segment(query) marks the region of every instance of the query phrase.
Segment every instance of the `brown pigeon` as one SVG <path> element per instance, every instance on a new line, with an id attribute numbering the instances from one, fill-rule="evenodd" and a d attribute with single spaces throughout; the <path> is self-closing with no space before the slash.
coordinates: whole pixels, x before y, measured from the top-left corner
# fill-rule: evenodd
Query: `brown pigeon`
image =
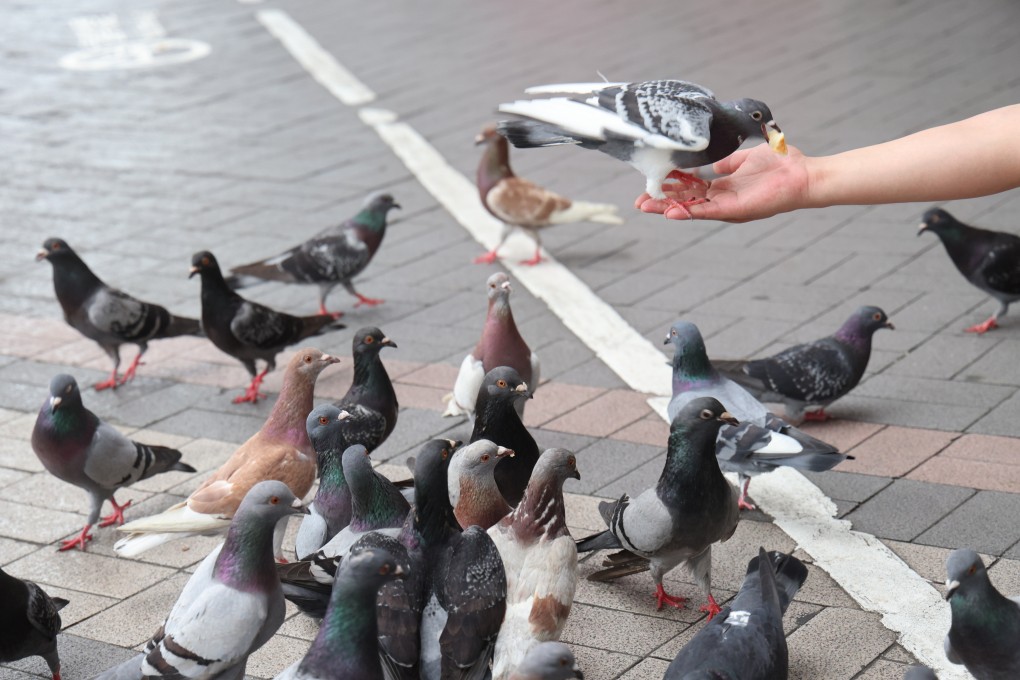
<path id="1" fill-rule="evenodd" d="M 473 525 L 488 529 L 501 520 L 513 510 L 501 494 L 495 480 L 494 473 L 497 463 L 505 457 L 513 457 L 515 452 L 486 439 L 481 439 L 455 451 L 451 460 L 448 473 L 449 494 L 455 517 L 463 529 Z"/>

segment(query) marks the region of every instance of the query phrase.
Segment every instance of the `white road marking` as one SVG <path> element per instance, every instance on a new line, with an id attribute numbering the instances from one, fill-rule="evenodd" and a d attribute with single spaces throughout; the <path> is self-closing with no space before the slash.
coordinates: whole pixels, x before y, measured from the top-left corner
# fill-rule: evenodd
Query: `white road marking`
<path id="1" fill-rule="evenodd" d="M 816 565 L 831 575 L 865 610 L 881 613 L 883 625 L 899 634 L 899 642 L 942 678 L 964 680 L 969 677 L 960 667 L 950 664 L 942 651 L 942 641 L 949 626 L 949 612 L 939 593 L 875 537 L 851 530 L 850 522 L 834 518 L 835 504 L 796 470 L 786 468 L 755 478 L 755 500 L 798 545 L 812 556 Z M 516 233 L 506 243 L 502 264 L 533 294 L 540 299 L 633 390 L 656 396 L 648 401 L 664 419 L 672 382 L 662 353 L 563 266 L 543 251 L 548 261 L 534 268 L 515 264 L 518 258 L 529 255 L 534 248 L 530 238 Z M 400 122 L 392 111 L 365 107 L 358 112 L 362 120 L 373 129 L 426 188 L 477 241 L 490 250 L 498 241 L 501 224 L 480 206 L 474 184 L 446 162 L 442 155 L 408 124 Z M 307 40 L 320 52 L 322 48 L 287 17 L 290 32 L 284 44 L 296 56 L 308 49 Z M 317 65 L 327 71 L 343 68 L 326 52 L 331 65 Z"/>
<path id="2" fill-rule="evenodd" d="M 134 14 L 129 28 L 125 28 L 117 14 L 106 14 L 77 17 L 68 22 L 82 49 L 61 57 L 60 64 L 65 69 L 83 71 L 122 70 L 153 67 L 187 62 L 206 57 L 211 51 L 211 47 L 205 42 L 187 39 L 166 37 L 166 32 L 154 10 L 144 10 Z"/>

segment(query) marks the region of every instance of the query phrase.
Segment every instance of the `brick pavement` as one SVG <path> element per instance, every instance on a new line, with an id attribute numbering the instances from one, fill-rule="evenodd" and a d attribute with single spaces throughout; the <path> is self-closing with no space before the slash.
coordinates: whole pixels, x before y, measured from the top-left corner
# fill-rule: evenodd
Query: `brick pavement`
<path id="1" fill-rule="evenodd" d="M 193 1 L 157 7 L 169 35 L 204 40 L 214 47 L 206 59 L 152 70 L 70 73 L 56 66 L 60 57 L 78 47 L 66 21 L 84 14 L 117 13 L 128 26 L 140 3 L 92 0 L 19 6 L 13 10 L 0 80 L 9 96 L 0 115 L 3 149 L 13 171 L 0 191 L 5 220 L 0 276 L 0 564 L 71 599 L 61 644 L 66 678 L 88 677 L 121 659 L 153 630 L 212 539 L 176 543 L 134 562 L 112 558 L 113 532 L 100 532 L 90 554 L 54 555 L 51 543 L 80 527 L 84 497 L 46 477 L 25 441 L 51 374 L 70 369 L 82 381 L 106 376 L 106 356 L 60 323 L 46 266 L 30 260 L 46 235 L 64 236 L 107 281 L 184 313 L 197 314 L 197 283 L 185 279 L 190 252 L 209 246 L 227 266 L 273 253 L 353 213 L 366 191 L 387 188 L 405 208 L 358 287 L 387 304 L 350 314 L 349 325 L 378 324 L 401 345 L 388 361 L 403 405 L 399 428 L 375 458 L 396 465 L 428 436 L 466 433 L 463 424 L 439 418 L 439 399 L 477 335 L 485 299 L 477 291 L 490 269 L 469 264 L 480 251 L 380 142 L 305 73 L 254 20 L 251 6 Z M 898 328 L 879 335 L 866 382 L 831 410 L 841 420 L 817 426 L 818 433 L 858 456 L 839 471 L 811 476 L 855 528 L 878 535 L 923 577 L 940 580 L 947 549 L 967 544 L 997 559 L 991 573 L 1007 592 L 1020 591 L 1016 442 L 1020 429 L 1015 323 L 980 339 L 959 330 L 984 317 L 993 304 L 961 280 L 934 239 L 913 237 L 922 206 L 852 207 L 783 216 L 750 225 L 675 224 L 626 210 L 642 183 L 633 170 L 573 148 L 513 154 L 518 172 L 566 193 L 621 204 L 628 226 L 569 225 L 549 232 L 545 246 L 653 341 L 680 315 L 698 322 L 714 356 L 752 356 L 830 332 L 857 304 L 881 304 Z M 295 2 L 280 4 L 469 177 L 478 156 L 470 141 L 496 105 L 534 83 L 591 79 L 596 68 L 613 78 L 690 76 L 726 96 L 758 96 L 769 102 L 793 144 L 819 154 L 891 137 L 1017 100 L 1015 7 L 912 0 L 892 6 L 843 2 L 808 7 L 786 0 L 697 10 L 705 15 L 693 26 L 681 6 L 655 2 L 639 13 L 621 4 L 579 13 L 576 4 L 532 6 L 437 5 L 424 12 L 410 5 Z M 533 297 L 518 289 L 512 301 L 522 332 L 542 356 L 545 379 L 527 415 L 541 445 L 577 449 L 584 481 L 572 487 L 568 520 L 580 532 L 598 528 L 593 499 L 636 490 L 661 471 L 665 425 Z M 199 340 L 156 343 L 136 382 L 114 394 L 85 394 L 90 409 L 153 440 L 181 446 L 200 470 L 210 470 L 259 425 L 269 407 L 232 406 L 227 398 L 247 382 L 240 366 Z M 582 582 L 567 633 L 590 677 L 657 677 L 701 620 L 688 611 L 657 613 L 647 604 L 648 577 L 636 576 L 609 586 Z M 814 569 L 788 616 L 793 678 L 898 678 L 910 657 L 873 615 L 862 611 L 827 575 Z M 714 581 L 726 593 L 738 588 L 745 561 L 758 545 L 793 550 L 794 544 L 767 521 L 750 521 L 719 551 Z M 248 667 L 251 675 L 265 678 L 301 654 L 314 629 L 295 615 Z M 998 229 L 1015 225 L 1017 193 L 949 205 L 961 218 Z M 166 475 L 133 487 L 133 512 L 158 511 L 192 489 L 198 480 Z M 267 286 L 245 292 L 271 305 L 313 311 L 315 290 Z M 339 396 L 350 378 L 348 364 L 323 377 L 320 397 Z M 323 349 L 347 355 L 351 330 L 324 337 Z M 0 679 L 39 674 L 38 662 L 1 669 Z M 341 290 L 333 302 L 351 306 Z"/>

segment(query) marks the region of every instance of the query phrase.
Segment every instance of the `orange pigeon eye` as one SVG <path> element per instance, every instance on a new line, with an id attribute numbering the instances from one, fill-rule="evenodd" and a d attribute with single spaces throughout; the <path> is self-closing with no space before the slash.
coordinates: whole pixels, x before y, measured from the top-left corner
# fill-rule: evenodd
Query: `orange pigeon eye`
<path id="1" fill-rule="evenodd" d="M 877 312 L 873 315 L 873 319 L 876 321 L 880 321 L 882 317 L 881 313 L 877 313 Z"/>
<path id="2" fill-rule="evenodd" d="M 280 499 L 276 496 L 272 496 L 269 500 L 269 504 L 275 505 L 279 504 Z"/>
<path id="3" fill-rule="evenodd" d="M 313 360 L 313 357 L 310 355 L 305 355 L 303 359 L 306 364 L 310 364 Z"/>
<path id="4" fill-rule="evenodd" d="M 499 379 L 496 384 L 500 388 L 505 388 L 507 387 L 507 383 L 504 379 Z"/>
<path id="5" fill-rule="evenodd" d="M 375 340 L 373 336 L 369 335 L 364 338 L 363 342 L 366 344 L 373 344 Z"/>
<path id="6" fill-rule="evenodd" d="M 441 456 L 442 460 L 446 460 L 448 458 L 449 454 L 448 450 L 444 448 L 441 453 Z"/>
<path id="7" fill-rule="evenodd" d="M 203 257 L 201 261 L 201 265 L 207 266 L 211 263 L 208 257 Z"/>
<path id="8" fill-rule="evenodd" d="M 382 575 L 386 575 L 388 574 L 390 570 L 390 566 L 388 564 L 384 564 L 379 568 L 379 573 Z"/>
<path id="9" fill-rule="evenodd" d="M 320 425 L 327 425 L 329 422 L 329 418 L 325 416 L 320 416 L 318 420 Z"/>
<path id="10" fill-rule="evenodd" d="M 576 461 L 574 457 L 570 456 L 567 461 L 568 466 L 572 468 L 576 466 Z"/>
<path id="11" fill-rule="evenodd" d="M 488 454 L 482 454 L 480 458 L 481 462 L 486 462 L 490 459 L 490 455 Z"/>

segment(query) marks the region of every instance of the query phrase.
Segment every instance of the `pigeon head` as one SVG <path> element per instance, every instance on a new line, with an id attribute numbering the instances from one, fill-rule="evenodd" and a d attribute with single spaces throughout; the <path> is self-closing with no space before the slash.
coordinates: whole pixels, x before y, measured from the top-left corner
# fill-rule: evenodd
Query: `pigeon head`
<path id="1" fill-rule="evenodd" d="M 70 259 L 77 259 L 77 255 L 63 239 L 53 237 L 46 239 L 41 248 L 36 255 L 36 260 L 39 261 L 46 259 L 55 262 Z"/>
<path id="2" fill-rule="evenodd" d="M 523 660 L 510 676 L 510 680 L 567 680 L 573 678 L 583 680 L 584 676 L 579 668 L 572 652 L 566 644 L 556 641 L 546 641 L 538 644 L 531 648 Z"/>
<path id="3" fill-rule="evenodd" d="M 290 359 L 287 371 L 288 375 L 294 374 L 314 381 L 323 370 L 329 366 L 340 362 L 339 357 L 324 353 L 320 350 L 311 347 L 298 350 Z"/>
<path id="4" fill-rule="evenodd" d="M 388 347 L 397 348 L 397 345 L 391 340 L 377 327 L 365 327 L 358 330 L 354 337 L 352 342 L 354 355 L 374 353 L 377 354 L 384 347 Z"/>
<path id="5" fill-rule="evenodd" d="M 387 224 L 387 217 L 390 210 L 396 208 L 402 208 L 395 201 L 392 195 L 387 193 L 373 193 L 366 198 L 363 208 L 353 219 L 356 224 L 378 234 L 383 233 Z"/>
<path id="6" fill-rule="evenodd" d="M 401 206 L 397 203 L 392 195 L 387 193 L 371 194 L 366 200 L 365 207 L 370 210 L 386 215 L 390 209 L 401 209 Z"/>
<path id="7" fill-rule="evenodd" d="M 478 145 L 496 142 L 499 140 L 506 140 L 498 132 L 496 124 L 488 124 L 475 136 L 475 144 Z"/>
<path id="8" fill-rule="evenodd" d="M 889 320 L 885 312 L 880 308 L 872 306 L 862 306 L 851 315 L 836 334 L 836 338 L 851 340 L 862 338 L 869 338 L 878 330 L 885 328 L 894 330 L 894 326 Z"/>
<path id="9" fill-rule="evenodd" d="M 373 472 L 368 450 L 362 445 L 356 444 L 347 448 L 342 454 L 342 464 L 346 480 L 353 490 L 357 488 L 364 488 L 366 482 L 370 482 L 373 476 Z"/>
<path id="10" fill-rule="evenodd" d="M 220 268 L 214 255 L 208 251 L 199 251 L 192 256 L 191 265 L 189 272 L 189 279 L 197 274 L 203 278 L 210 274 L 214 274 L 222 277 Z"/>
<path id="11" fill-rule="evenodd" d="M 499 446 L 487 439 L 481 439 L 455 451 L 452 467 L 456 467 L 460 474 L 475 476 L 485 474 L 485 469 L 491 475 L 497 463 L 505 457 L 514 457 L 515 452 L 505 447 Z"/>
<path id="12" fill-rule="evenodd" d="M 946 589 L 946 599 L 952 601 L 955 594 L 965 596 L 976 588 L 981 588 L 990 584 L 985 566 L 980 556 L 972 550 L 966 549 L 958 549 L 949 554 L 946 564 L 947 574 Z"/>
<path id="13" fill-rule="evenodd" d="M 448 469 L 454 452 L 461 442 L 453 440 L 435 439 L 427 442 L 423 445 L 415 459 L 414 474 L 414 514 L 416 527 L 423 536 L 435 537 L 450 527 L 459 530 L 459 525 L 454 515 L 448 492 Z"/>
<path id="14" fill-rule="evenodd" d="M 344 427 L 342 415 L 343 411 L 335 405 L 327 403 L 316 407 L 311 411 L 306 419 L 306 431 L 309 439 L 317 453 L 321 455 L 325 452 L 336 449 L 340 446 L 339 442 L 342 438 Z"/>
<path id="15" fill-rule="evenodd" d="M 504 302 L 508 299 L 512 289 L 508 275 L 502 272 L 498 272 L 491 275 L 487 280 L 487 294 L 490 304 L 500 299 Z"/>
<path id="16" fill-rule="evenodd" d="M 685 321 L 677 321 L 671 328 L 663 344 L 672 344 L 674 348 L 674 355 L 672 361 L 674 372 L 674 383 L 679 379 L 683 381 L 697 381 L 712 377 L 715 372 L 708 358 L 704 341 L 698 327 L 692 323 Z"/>
<path id="17" fill-rule="evenodd" d="M 703 433 L 714 441 L 720 428 L 725 425 L 738 425 L 739 421 L 725 409 L 722 403 L 712 397 L 701 397 L 691 401 L 681 409 L 671 423 L 671 438 L 673 433 L 683 433 L 691 438 L 697 433 Z"/>
<path id="18" fill-rule="evenodd" d="M 385 583 L 405 576 L 408 570 L 408 566 L 402 563 L 388 550 L 378 547 L 367 547 L 358 542 L 352 548 L 347 558 L 342 561 L 337 576 L 337 580 L 343 580 L 356 585 L 358 589 L 366 588 L 376 591 Z"/>
<path id="19" fill-rule="evenodd" d="M 532 394 L 525 383 L 516 370 L 510 367 L 501 366 L 493 369 L 485 375 L 480 393 L 486 395 L 488 403 L 505 403 L 511 405 L 520 400 L 532 398 Z"/>
<path id="20" fill-rule="evenodd" d="M 925 212 L 917 233 L 919 235 L 927 231 L 933 232 L 941 238 L 960 236 L 959 228 L 960 224 L 951 214 L 940 208 L 932 208 Z"/>
<path id="21" fill-rule="evenodd" d="M 49 387 L 50 395 L 48 403 L 50 411 L 54 413 L 61 409 L 70 409 L 74 410 L 82 407 L 82 400 L 79 388 L 74 377 L 67 374 L 58 374 L 52 378 Z"/>
<path id="22" fill-rule="evenodd" d="M 575 454 L 565 449 L 559 448 L 551 448 L 542 453 L 532 473 L 532 479 L 554 479 L 562 482 L 570 478 L 580 480 L 581 477 L 577 467 Z"/>
<path id="23" fill-rule="evenodd" d="M 296 497 L 285 483 L 277 480 L 265 480 L 254 485 L 245 496 L 235 513 L 235 517 L 256 517 L 275 526 L 279 519 L 294 514 L 307 514 L 307 510 L 303 505 L 302 501 Z"/>
<path id="24" fill-rule="evenodd" d="M 742 99 L 731 103 L 730 107 L 737 112 L 733 119 L 738 129 L 744 138 L 753 137 L 760 137 L 766 139 L 771 149 L 777 153 L 784 155 L 788 152 L 784 135 L 776 123 L 768 106 L 760 101 L 752 99 Z"/>

